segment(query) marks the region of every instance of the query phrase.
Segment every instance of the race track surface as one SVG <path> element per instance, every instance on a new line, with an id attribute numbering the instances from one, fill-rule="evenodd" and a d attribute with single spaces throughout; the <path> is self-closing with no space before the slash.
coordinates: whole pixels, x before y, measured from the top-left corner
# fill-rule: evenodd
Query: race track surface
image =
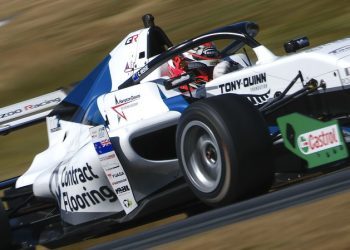
<path id="1" fill-rule="evenodd" d="M 191 217 L 185 220 L 180 221 L 135 235 L 96 246 L 90 249 L 100 250 L 109 249 L 143 249 L 153 247 L 180 239 L 216 228 L 235 223 L 265 214 L 271 213 L 275 211 L 322 198 L 350 189 L 350 170 L 346 169 L 333 173 L 299 184 L 277 191 L 252 199 L 248 200 L 222 208 L 213 210 L 197 215 Z"/>

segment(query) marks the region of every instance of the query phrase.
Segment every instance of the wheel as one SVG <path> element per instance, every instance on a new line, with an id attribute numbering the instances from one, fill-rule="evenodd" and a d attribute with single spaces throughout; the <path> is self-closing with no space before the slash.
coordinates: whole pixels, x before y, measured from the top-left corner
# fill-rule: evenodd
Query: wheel
<path id="1" fill-rule="evenodd" d="M 271 153 L 272 144 L 266 123 L 260 112 L 244 97 L 232 94 L 227 94 L 200 100 L 190 105 L 184 112 L 179 121 L 176 134 L 176 148 L 180 167 L 185 178 L 190 187 L 198 198 L 209 205 L 218 206 L 229 204 L 238 200 L 265 192 L 269 189 L 272 183 L 274 174 Z"/>
<path id="2" fill-rule="evenodd" d="M 12 243 L 11 230 L 8 217 L 5 209 L 1 200 L 0 198 L 0 235 L 1 249 L 13 249 Z"/>

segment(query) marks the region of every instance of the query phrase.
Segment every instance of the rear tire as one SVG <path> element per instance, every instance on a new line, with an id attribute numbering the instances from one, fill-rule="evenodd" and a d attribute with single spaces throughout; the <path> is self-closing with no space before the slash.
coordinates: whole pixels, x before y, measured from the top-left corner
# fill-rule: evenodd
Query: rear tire
<path id="1" fill-rule="evenodd" d="M 205 99 L 198 101 L 185 110 L 180 119 L 176 136 L 177 153 L 181 170 L 188 184 L 198 198 L 209 205 L 218 206 L 229 204 L 238 200 L 265 192 L 270 188 L 273 180 L 273 169 L 271 153 L 272 144 L 266 123 L 260 112 L 244 97 L 232 94 L 226 94 Z"/>

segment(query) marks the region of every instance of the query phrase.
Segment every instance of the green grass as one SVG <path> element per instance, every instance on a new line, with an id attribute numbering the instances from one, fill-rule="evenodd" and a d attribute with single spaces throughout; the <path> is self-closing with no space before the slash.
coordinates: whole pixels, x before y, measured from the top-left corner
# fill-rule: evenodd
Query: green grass
<path id="1" fill-rule="evenodd" d="M 146 13 L 154 14 L 157 24 L 162 27 L 175 43 L 202 33 L 214 28 L 238 21 L 249 20 L 257 22 L 260 26 L 260 32 L 257 39 L 278 54 L 283 55 L 283 43 L 290 39 L 304 35 L 309 36 L 312 47 L 350 35 L 350 8 L 348 2 L 327 0 L 311 1 L 263 0 L 259 1 L 249 0 L 244 1 L 232 0 L 215 1 L 205 0 L 186 1 L 182 0 L 134 0 L 124 1 L 120 0 L 100 1 L 95 0 L 79 1 L 62 0 L 58 1 L 33 0 L 21 1 L 0 0 L 0 19 L 13 16 L 12 23 L 0 28 L 0 107 L 43 94 L 81 79 L 125 36 L 130 32 L 142 27 L 141 16 Z M 2 179 L 17 175 L 28 167 L 34 155 L 46 147 L 46 130 L 44 124 L 0 138 L 0 175 Z"/>
<path id="2" fill-rule="evenodd" d="M 0 28 L 0 107 L 43 94 L 81 79 L 105 57 L 122 38 L 132 31 L 142 27 L 141 16 L 146 13 L 154 14 L 157 24 L 163 28 L 174 43 L 200 34 L 214 28 L 242 20 L 249 20 L 257 22 L 261 29 L 256 39 L 279 55 L 283 54 L 283 42 L 293 38 L 306 35 L 310 38 L 311 46 L 315 46 L 350 35 L 350 7 L 348 1 L 321 0 L 317 1 L 263 0 L 223 0 L 219 1 L 207 0 L 194 0 L 190 1 L 178 0 L 110 0 L 106 1 L 94 0 L 77 1 L 65 0 L 56 1 L 42 0 L 0 0 L 0 19 L 13 17 L 12 22 L 6 26 Z M 299 248 L 298 240 L 303 240 L 303 246 L 314 246 L 318 241 L 321 246 L 313 249 L 339 249 L 335 246 L 349 246 L 339 244 L 341 234 L 332 235 L 332 229 L 341 229 L 346 233 L 342 240 L 347 239 L 348 231 L 337 225 L 348 225 L 343 220 L 349 207 L 347 203 L 342 210 L 332 208 L 349 197 L 342 197 L 310 210 L 311 214 L 304 215 L 305 208 L 286 214 L 281 214 L 275 219 L 269 217 L 260 221 L 248 221 L 249 225 L 241 227 L 234 225 L 227 239 L 222 240 L 230 243 L 228 249 L 234 244 L 241 249 L 294 249 Z M 41 124 L 1 137 L 0 143 L 0 180 L 21 174 L 27 169 L 35 155 L 47 147 L 46 124 Z M 313 219 L 317 228 L 309 232 L 310 220 L 304 220 L 318 214 L 313 211 L 327 211 L 330 215 Z M 327 224 L 319 226 L 316 222 L 323 222 L 333 221 L 335 225 Z M 319 241 L 314 238 L 316 231 L 324 240 Z M 253 232 L 245 238 L 239 235 L 246 232 Z M 131 235 L 132 231 L 122 232 L 122 236 Z M 218 237 L 206 237 L 206 239 L 222 239 Z M 80 245 L 69 249 L 85 248 Z M 341 210 L 343 217 L 336 215 Z M 177 249 L 182 246 L 177 244 L 173 249 Z M 301 215 L 297 220 L 293 219 L 296 215 Z M 267 227 L 275 229 L 272 233 Z M 285 225 L 284 220 L 291 222 Z"/>

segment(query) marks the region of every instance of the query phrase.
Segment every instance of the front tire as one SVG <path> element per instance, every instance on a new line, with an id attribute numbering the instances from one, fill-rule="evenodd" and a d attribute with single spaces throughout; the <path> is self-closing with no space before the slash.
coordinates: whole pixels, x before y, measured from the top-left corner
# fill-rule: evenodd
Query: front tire
<path id="1" fill-rule="evenodd" d="M 191 105 L 181 116 L 177 130 L 176 138 L 177 142 L 177 151 L 180 167 L 187 182 L 198 198 L 209 205 L 220 206 L 254 195 L 265 192 L 270 188 L 273 178 L 273 168 L 271 160 L 271 142 L 268 130 L 264 119 L 258 110 L 244 97 L 232 94 L 227 94 L 201 100 Z"/>

